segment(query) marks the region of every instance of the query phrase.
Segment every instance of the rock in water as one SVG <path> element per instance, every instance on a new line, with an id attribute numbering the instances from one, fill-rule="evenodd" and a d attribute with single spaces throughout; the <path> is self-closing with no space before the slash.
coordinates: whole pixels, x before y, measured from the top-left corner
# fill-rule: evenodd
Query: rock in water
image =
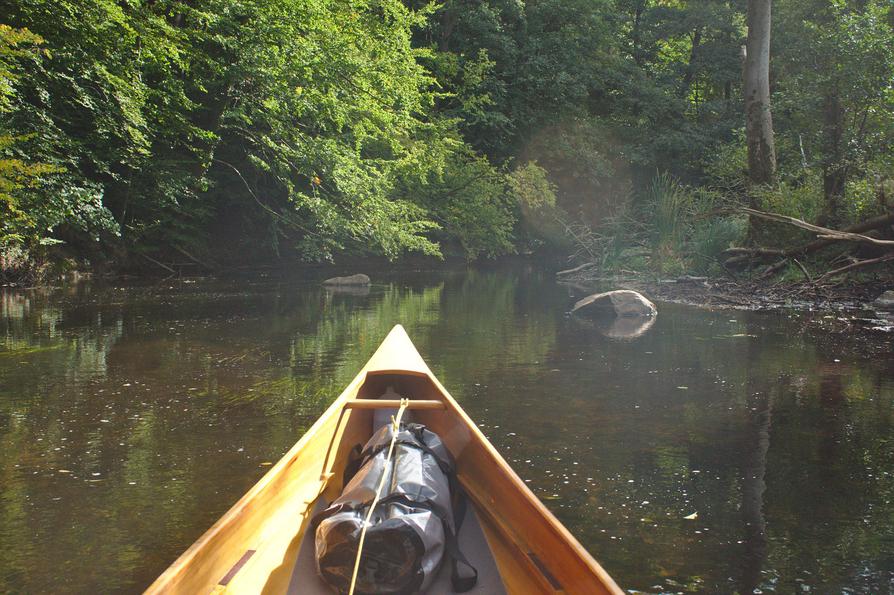
<path id="1" fill-rule="evenodd" d="M 657 309 L 654 304 L 638 292 L 630 290 L 616 290 L 592 295 L 577 302 L 572 309 L 573 313 L 592 315 L 597 315 L 610 313 L 620 317 L 651 317 L 657 315 Z"/>
<path id="2" fill-rule="evenodd" d="M 350 276 L 340 277 L 336 277 L 328 279 L 323 282 L 323 285 L 336 286 L 364 286 L 370 284 L 370 278 L 364 274 L 355 274 Z"/>
<path id="3" fill-rule="evenodd" d="M 887 290 L 872 303 L 875 308 L 887 310 L 894 310 L 894 290 Z"/>

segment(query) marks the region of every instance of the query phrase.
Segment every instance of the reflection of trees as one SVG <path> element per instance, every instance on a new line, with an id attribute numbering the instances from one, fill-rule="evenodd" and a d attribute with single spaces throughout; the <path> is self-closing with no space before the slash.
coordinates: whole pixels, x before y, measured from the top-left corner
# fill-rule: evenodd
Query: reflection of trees
<path id="1" fill-rule="evenodd" d="M 0 342 L 0 367 L 9 386 L 32 385 L 42 371 L 48 368 L 62 373 L 54 382 L 64 385 L 104 377 L 107 367 L 107 359 L 123 332 L 122 314 L 118 312 L 104 318 L 98 313 L 73 330 L 69 328 L 70 312 L 56 304 L 62 291 L 46 289 L 17 292 L 0 288 L 0 332 L 3 338 Z M 29 394 L 19 390 L 15 402 Z M 0 395 L 4 387 L 0 384 Z"/>
<path id="2" fill-rule="evenodd" d="M 12 351 L 51 345 L 58 338 L 57 327 L 61 314 L 59 309 L 47 306 L 44 292 L 20 292 L 0 287 L 0 331 L 2 331 L 2 353 L 7 356 Z"/>
<path id="3" fill-rule="evenodd" d="M 524 271 L 503 271 L 499 272 L 469 270 L 466 275 L 450 278 L 441 305 L 441 324 L 434 328 L 419 329 L 418 338 L 411 333 L 418 346 L 442 381 L 462 398 L 463 387 L 458 381 L 482 383 L 492 371 L 544 361 L 555 345 L 557 326 L 565 307 L 562 294 L 545 294 L 542 280 L 529 278 L 531 274 Z"/>
<path id="4" fill-rule="evenodd" d="M 417 289 L 388 285 L 382 293 L 374 292 L 370 301 L 360 308 L 351 300 L 337 294 L 327 294 L 324 309 L 313 313 L 313 329 L 309 332 L 295 332 L 289 341 L 289 358 L 294 374 L 302 376 L 314 376 L 325 370 L 333 372 L 333 381 L 345 384 L 355 375 L 390 329 L 397 323 L 402 323 L 410 329 L 437 325 L 440 315 L 440 302 L 443 291 L 443 284 L 439 283 L 433 286 Z"/>
<path id="5" fill-rule="evenodd" d="M 524 292 L 513 275 L 483 274 L 377 285 L 366 295 L 338 294 L 307 285 L 242 285 L 235 283 L 120 289 L 86 287 L 72 291 L 22 294 L 0 292 L 0 324 L 5 337 L 0 344 L 0 450 L 17 455 L 0 461 L 0 591 L 52 591 L 62 564 L 72 589 L 89 591 L 132 590 L 145 584 L 203 531 L 266 470 L 262 463 L 275 461 L 293 443 L 357 371 L 395 323 L 402 323 L 433 361 L 460 332 L 471 340 L 441 368 L 462 375 L 464 366 L 485 369 L 500 365 L 487 359 L 495 353 L 503 360 L 537 358 L 551 346 L 552 321 L 516 324 L 514 305 Z M 96 561 L 117 572 L 96 574 Z"/>
<path id="6" fill-rule="evenodd" d="M 843 585 L 882 584 L 894 529 L 894 488 L 892 422 L 894 390 L 887 368 L 868 361 L 834 370 L 841 380 L 837 398 L 830 398 L 831 370 L 821 362 L 849 358 L 849 346 L 801 335 L 799 325 L 772 316 L 724 313 L 717 315 L 665 306 L 653 329 L 632 344 L 612 342 L 572 324 L 560 325 L 555 345 L 542 366 L 502 369 L 488 378 L 487 416 L 501 427 L 484 429 L 533 488 L 625 587 L 654 591 L 656 584 L 669 591 L 742 592 L 771 588 L 778 576 L 778 591 L 801 590 L 796 577 L 821 590 L 840 591 Z M 697 511 L 696 521 L 682 518 Z"/>
<path id="7" fill-rule="evenodd" d="M 767 555 L 767 526 L 764 511 L 765 480 L 767 465 L 767 456 L 770 444 L 770 430 L 772 414 L 772 398 L 767 386 L 763 383 L 764 373 L 757 365 L 754 344 L 749 341 L 745 361 L 747 379 L 745 385 L 746 420 L 742 456 L 741 512 L 744 525 L 744 550 L 740 579 L 740 593 L 754 593 L 764 581 L 762 575 Z"/>
<path id="8" fill-rule="evenodd" d="M 336 294 L 308 284 L 226 282 L 123 290 L 93 286 L 62 292 L 0 293 L 0 451 L 15 454 L 0 463 L 0 591 L 51 591 L 55 585 L 52 569 L 63 563 L 72 586 L 97 591 L 140 588 L 211 523 L 290 446 L 356 372 L 394 323 L 403 323 L 430 364 L 530 485 L 624 585 L 630 588 L 724 592 L 763 587 L 771 574 L 779 574 L 778 592 L 799 590 L 799 571 L 820 591 L 840 591 L 846 584 L 868 592 L 884 592 L 894 539 L 894 382 L 890 357 L 877 365 L 822 337 L 802 333 L 798 324 L 781 317 L 703 312 L 666 305 L 652 329 L 632 343 L 612 341 L 563 317 L 569 301 L 560 289 L 528 272 L 510 271 L 414 277 L 371 287 L 368 295 Z M 96 574 L 96 561 L 133 573 Z"/>
<path id="9" fill-rule="evenodd" d="M 894 385 L 884 379 L 888 369 L 856 368 L 836 363 L 823 363 L 815 367 L 811 375 L 793 379 L 791 390 L 782 392 L 774 407 L 774 448 L 768 468 L 768 512 L 775 520 L 768 530 L 772 543 L 768 560 L 769 566 L 795 569 L 784 588 L 792 591 L 801 587 L 793 579 L 799 578 L 828 592 L 840 592 L 846 587 L 866 592 L 886 592 L 889 588 L 894 536 L 893 510 L 894 479 L 890 471 L 890 463 L 894 458 L 891 425 Z M 835 356 L 843 355 L 836 347 Z"/>
<path id="10" fill-rule="evenodd" d="M 395 324 L 402 324 L 440 378 L 452 388 L 450 377 L 459 373 L 462 378 L 479 380 L 491 370 L 520 363 L 529 363 L 543 359 L 554 345 L 556 321 L 562 311 L 558 304 L 554 311 L 541 309 L 541 315 L 526 317 L 520 313 L 538 310 L 527 303 L 542 298 L 514 273 L 481 272 L 470 270 L 467 274 L 438 278 L 429 284 L 422 283 L 419 288 L 388 284 L 383 293 L 371 292 L 372 301 L 359 310 L 349 302 L 327 304 L 320 313 L 313 332 L 294 334 L 288 354 L 295 373 L 307 376 L 336 365 L 336 386 L 342 386 L 353 376 Z"/>

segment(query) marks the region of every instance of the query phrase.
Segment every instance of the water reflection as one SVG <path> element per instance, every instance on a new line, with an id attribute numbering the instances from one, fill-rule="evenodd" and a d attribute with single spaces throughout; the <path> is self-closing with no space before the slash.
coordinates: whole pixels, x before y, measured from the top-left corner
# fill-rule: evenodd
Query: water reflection
<path id="1" fill-rule="evenodd" d="M 601 334 L 609 339 L 630 341 L 642 336 L 655 324 L 657 317 L 623 316 L 608 315 L 594 318 L 586 318 L 574 316 L 575 322 L 583 327 L 597 330 Z"/>
<path id="2" fill-rule="evenodd" d="M 0 463 L 0 591 L 132 591 L 144 586 L 233 502 L 301 435 L 368 357 L 395 322 L 404 324 L 432 367 L 515 468 L 624 587 L 652 591 L 887 591 L 894 581 L 894 480 L 890 466 L 894 449 L 894 362 L 889 347 L 864 336 L 830 338 L 797 316 L 713 313 L 666 305 L 646 333 L 588 327 L 565 315 L 575 296 L 535 270 L 519 269 L 400 274 L 380 271 L 367 293 L 330 292 L 307 280 L 257 279 L 125 287 L 90 285 L 23 293 L 0 289 L 0 447 L 7 455 Z"/>

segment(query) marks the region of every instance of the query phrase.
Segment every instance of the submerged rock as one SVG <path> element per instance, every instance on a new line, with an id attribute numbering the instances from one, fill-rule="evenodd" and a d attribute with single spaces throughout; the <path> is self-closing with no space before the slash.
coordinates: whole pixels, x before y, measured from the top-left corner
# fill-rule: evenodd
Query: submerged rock
<path id="1" fill-rule="evenodd" d="M 370 284 L 370 278 L 364 274 L 355 274 L 348 276 L 331 278 L 323 281 L 323 285 L 330 286 L 365 286 Z"/>
<path id="2" fill-rule="evenodd" d="M 576 302 L 571 312 L 580 314 L 595 315 L 613 314 L 619 317 L 652 317 L 657 315 L 657 309 L 654 304 L 638 292 L 631 290 L 616 290 L 592 295 Z"/>
<path id="3" fill-rule="evenodd" d="M 871 304 L 876 308 L 886 310 L 894 310 L 894 289 L 886 291 Z"/>

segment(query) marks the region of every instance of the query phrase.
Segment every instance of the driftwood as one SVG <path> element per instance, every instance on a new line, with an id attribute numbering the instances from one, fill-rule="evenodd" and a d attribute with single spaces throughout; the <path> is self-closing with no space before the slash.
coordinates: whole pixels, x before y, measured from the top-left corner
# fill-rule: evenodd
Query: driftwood
<path id="1" fill-rule="evenodd" d="M 810 274 L 806 268 L 797 258 L 791 257 L 792 262 L 794 262 L 805 276 L 808 282 L 814 282 Z"/>

